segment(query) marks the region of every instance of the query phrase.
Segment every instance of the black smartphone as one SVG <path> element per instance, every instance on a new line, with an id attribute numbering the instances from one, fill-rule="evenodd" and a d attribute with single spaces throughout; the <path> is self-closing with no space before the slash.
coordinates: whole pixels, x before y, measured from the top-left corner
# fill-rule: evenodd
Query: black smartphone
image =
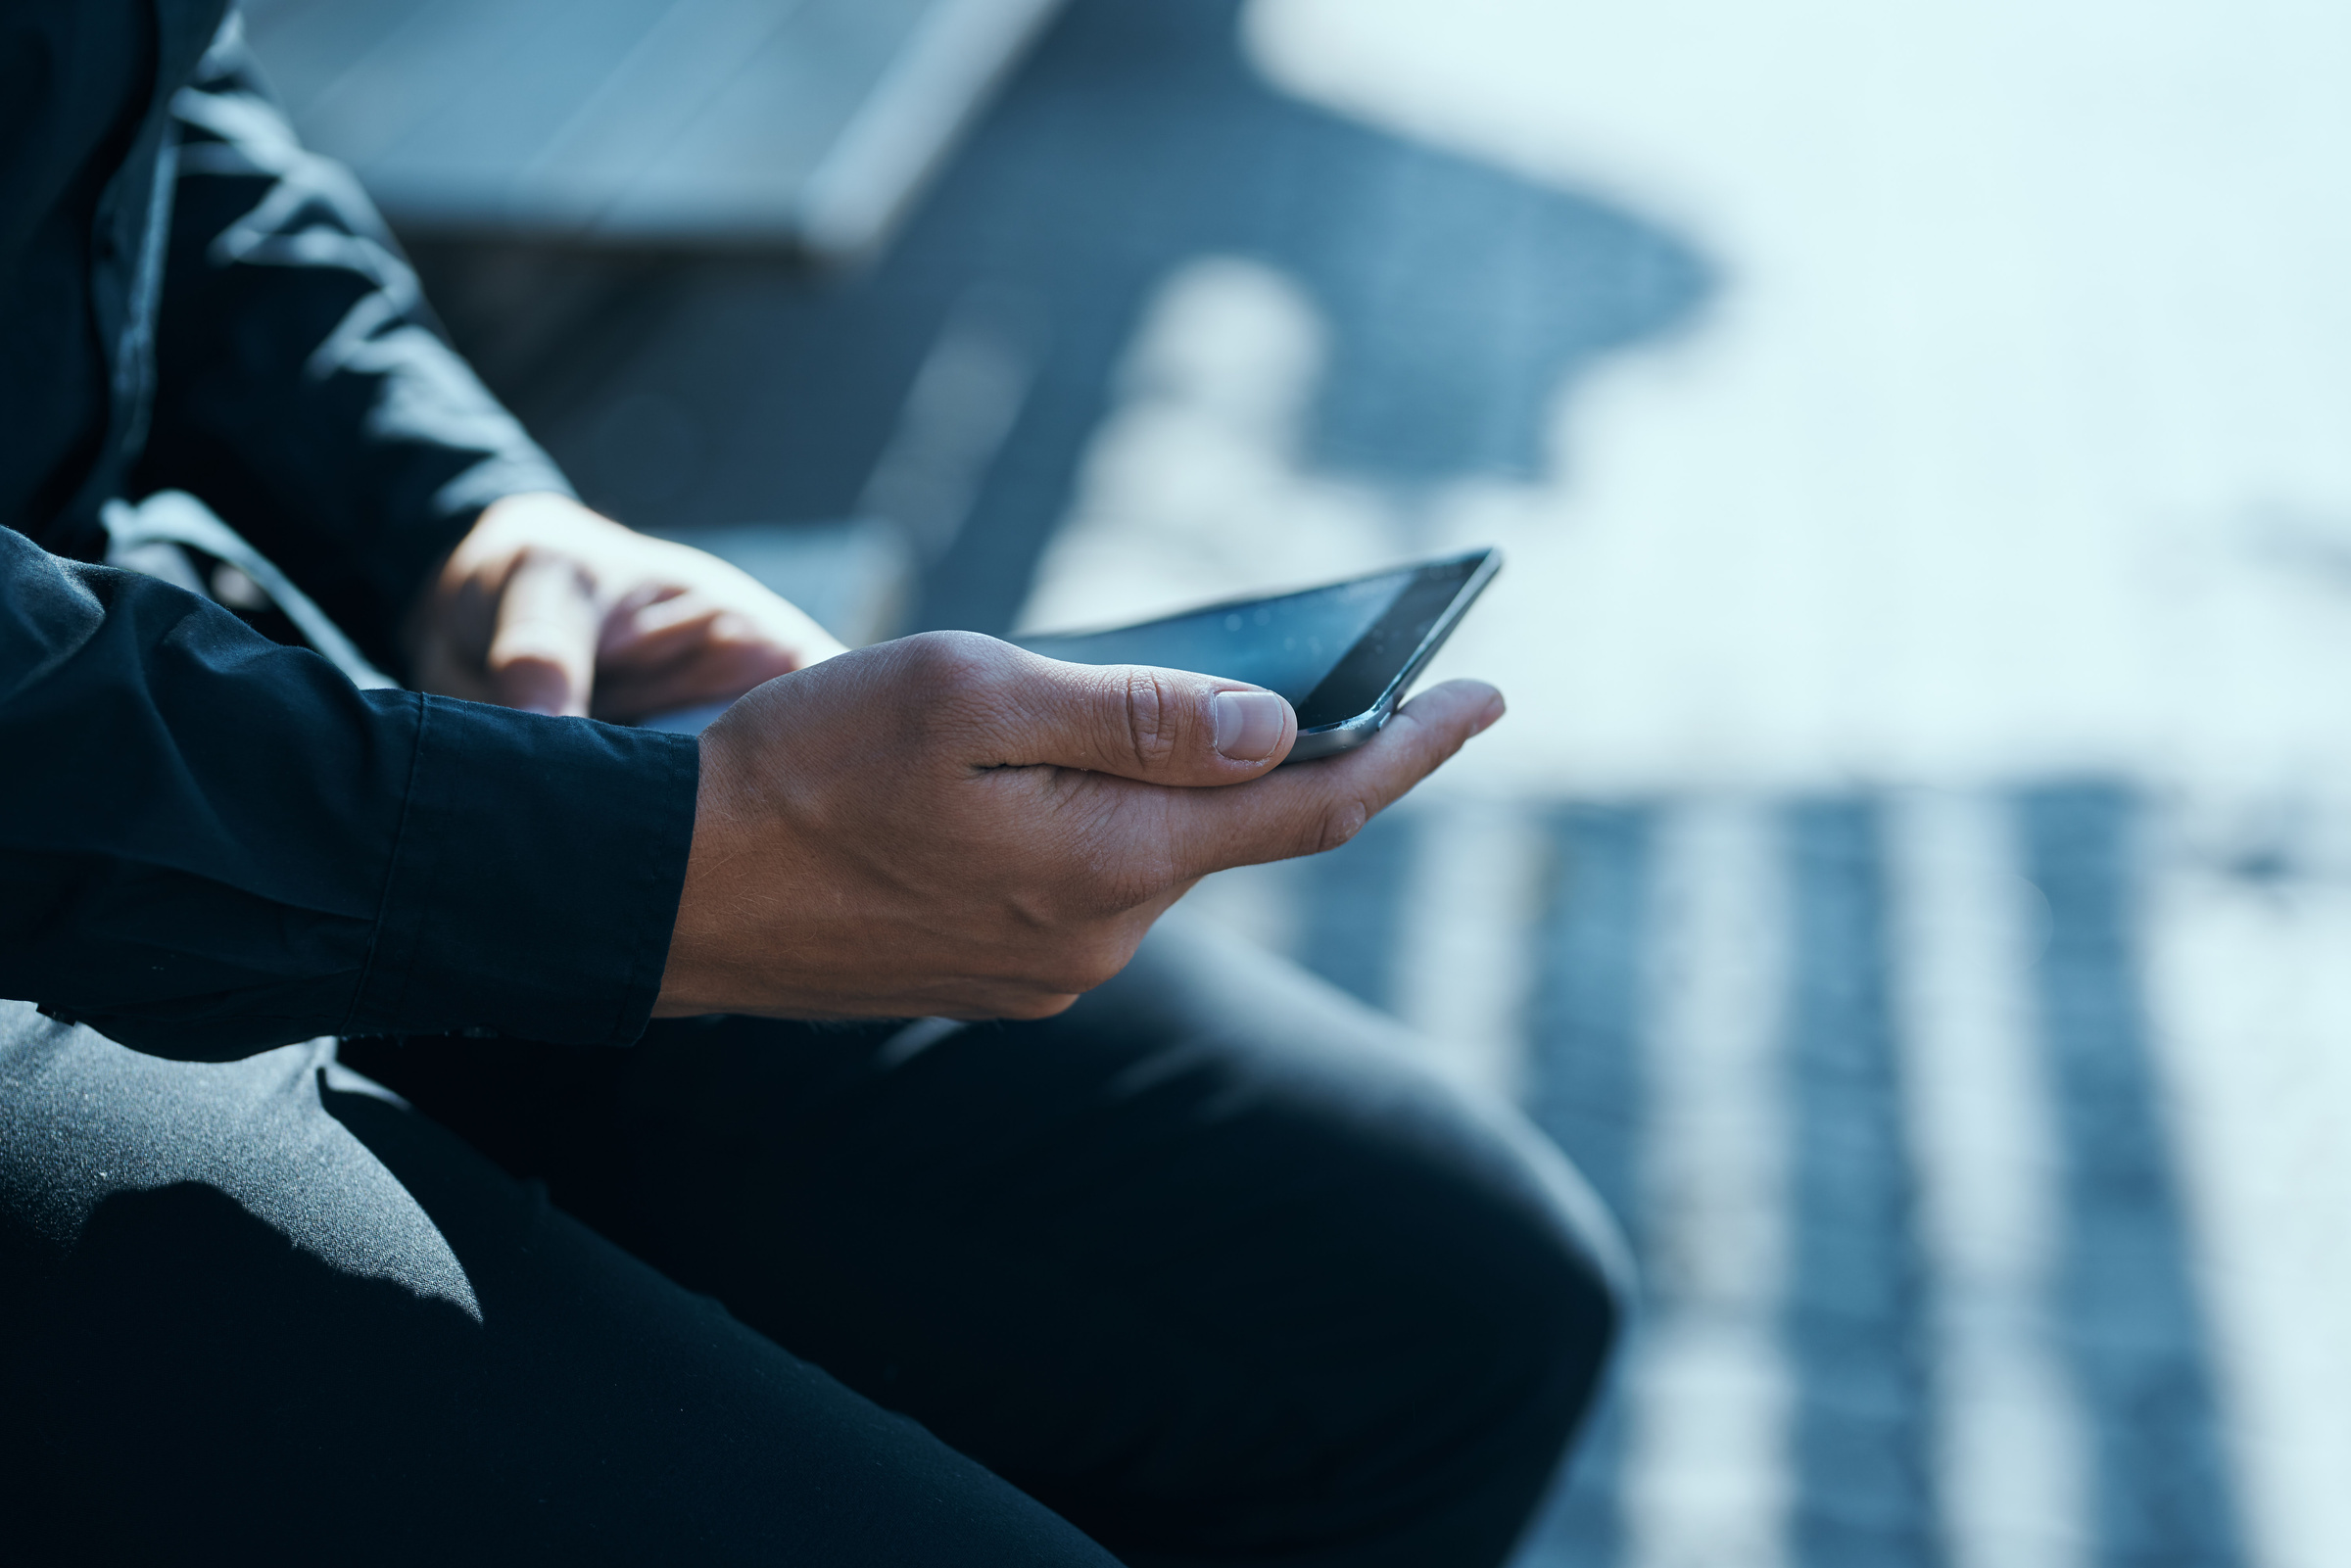
<path id="1" fill-rule="evenodd" d="M 1051 658 L 1085 664 L 1144 664 L 1240 680 L 1276 691 L 1293 705 L 1300 731 L 1288 762 L 1326 756 L 1362 744 L 1386 724 L 1414 681 L 1500 568 L 1500 550 L 1485 549 L 1280 595 L 1226 601 L 1119 629 L 1016 639 L 1019 645 Z"/>

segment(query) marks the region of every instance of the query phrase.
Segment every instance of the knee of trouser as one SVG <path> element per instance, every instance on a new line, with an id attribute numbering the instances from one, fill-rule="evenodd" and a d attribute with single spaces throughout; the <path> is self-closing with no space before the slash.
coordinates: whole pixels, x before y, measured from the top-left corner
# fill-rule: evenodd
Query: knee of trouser
<path id="1" fill-rule="evenodd" d="M 1474 1300 L 1483 1353 L 1477 1359 L 1486 1398 L 1493 1402 L 1492 1441 L 1557 1458 L 1577 1432 L 1633 1308 L 1635 1288 L 1628 1251 L 1613 1219 L 1563 1156 L 1530 1129 L 1510 1128 L 1511 1166 L 1479 1182 L 1482 1214 L 1455 1217 L 1474 1244 L 1448 1246 L 1447 1265 L 1461 1270 L 1456 1299 Z"/>
<path id="2" fill-rule="evenodd" d="M 1512 1138 L 1455 1142 L 1411 1221 L 1394 1233 L 1424 1286 L 1415 1322 L 1427 1343 L 1405 1356 L 1413 1369 L 1395 1385 L 1412 1411 L 1394 1430 L 1412 1433 L 1360 1475 L 1378 1495 L 1361 1501 L 1377 1522 L 1361 1533 L 1381 1545 L 1345 1560 L 1379 1565 L 1435 1562 L 1478 1568 L 1506 1560 L 1558 1477 L 1585 1421 L 1631 1308 L 1631 1280 L 1614 1225 L 1555 1149 Z"/>
<path id="3" fill-rule="evenodd" d="M 1592 1214 L 1561 1211 L 1527 1245 L 1537 1259 L 1518 1325 L 1527 1342 L 1523 1354 L 1541 1372 L 1528 1390 L 1564 1433 L 1580 1418 L 1617 1343 L 1632 1306 L 1632 1276 L 1613 1226 L 1596 1207 Z"/>
<path id="4" fill-rule="evenodd" d="M 1556 1462 L 1581 1430 L 1631 1312 L 1633 1298 L 1629 1270 L 1618 1266 L 1612 1254 L 1579 1242 L 1561 1247 L 1549 1288 L 1541 1295 L 1535 1331 L 1544 1376 L 1530 1392 L 1537 1449 L 1547 1445 Z"/>

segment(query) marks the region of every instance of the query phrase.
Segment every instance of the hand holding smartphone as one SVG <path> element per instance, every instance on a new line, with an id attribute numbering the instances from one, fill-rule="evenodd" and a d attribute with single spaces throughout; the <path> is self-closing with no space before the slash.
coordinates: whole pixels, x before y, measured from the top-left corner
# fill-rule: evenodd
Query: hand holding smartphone
<path id="1" fill-rule="evenodd" d="M 1418 675 L 1501 567 L 1500 550 L 1485 549 L 1280 595 L 1227 601 L 1122 628 L 1016 639 L 1017 644 L 1047 657 L 1081 664 L 1142 664 L 1244 681 L 1280 693 L 1297 712 L 1299 733 L 1288 762 L 1328 756 L 1364 743 L 1385 726 Z"/>

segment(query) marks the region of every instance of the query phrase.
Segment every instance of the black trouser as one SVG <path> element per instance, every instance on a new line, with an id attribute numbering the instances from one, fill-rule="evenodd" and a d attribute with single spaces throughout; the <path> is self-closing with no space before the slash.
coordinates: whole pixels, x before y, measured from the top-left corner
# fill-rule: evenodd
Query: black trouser
<path id="1" fill-rule="evenodd" d="M 456 1039 L 313 1044 L 220 1066 L 162 1062 L 0 1003 L 0 1549 L 13 1560 L 690 1561 L 848 1565 L 1295 1564 L 1465 1568 L 1501 1560 L 1548 1481 L 1591 1391 L 1613 1326 L 1608 1242 L 1566 1165 L 1510 1114 L 1466 1104 L 1394 1060 L 1388 1025 L 1279 963 L 1165 929 L 1125 975 L 1057 1021 L 1020 1025 L 822 1027 L 727 1019 L 659 1025 L 626 1052 Z"/>

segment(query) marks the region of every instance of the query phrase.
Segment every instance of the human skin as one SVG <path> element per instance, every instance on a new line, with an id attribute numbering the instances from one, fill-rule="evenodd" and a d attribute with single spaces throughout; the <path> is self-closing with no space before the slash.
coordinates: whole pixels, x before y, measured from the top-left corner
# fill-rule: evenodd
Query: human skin
<path id="1" fill-rule="evenodd" d="M 1503 714 L 1500 693 L 1478 682 L 1449 681 L 1414 698 L 1371 742 L 1330 759 L 1276 772 L 1295 739 L 1296 718 L 1281 697 L 1243 683 L 1149 667 L 1066 665 L 972 633 L 932 633 L 847 653 L 802 613 L 744 574 L 696 550 L 640 536 L 558 496 L 513 497 L 490 508 L 426 591 L 409 630 L 420 678 L 433 689 L 552 713 L 626 718 L 744 694 L 700 736 L 700 782 L 688 868 L 655 1016 L 733 1012 L 791 1018 L 1051 1016 L 1123 968 L 1153 922 L 1208 872 L 1334 848 Z"/>
<path id="2" fill-rule="evenodd" d="M 407 630 L 417 684 L 429 690 L 544 713 L 630 721 L 694 705 L 731 699 L 765 681 L 840 653 L 843 646 L 803 612 L 732 564 L 685 546 L 637 533 L 560 495 L 534 493 L 505 498 L 487 508 L 422 594 Z"/>

